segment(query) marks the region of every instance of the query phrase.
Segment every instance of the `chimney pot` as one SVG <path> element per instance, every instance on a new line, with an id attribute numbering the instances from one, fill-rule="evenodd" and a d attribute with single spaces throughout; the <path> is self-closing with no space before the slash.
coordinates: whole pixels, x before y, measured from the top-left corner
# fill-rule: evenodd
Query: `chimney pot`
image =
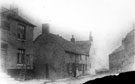
<path id="1" fill-rule="evenodd" d="M 89 41 L 93 41 L 93 38 L 91 33 L 90 31 L 89 37 Z"/>
<path id="2" fill-rule="evenodd" d="M 42 24 L 42 34 L 48 34 L 50 32 L 49 29 L 49 24 Z"/>
<path id="3" fill-rule="evenodd" d="M 75 42 L 74 34 L 73 36 L 72 34 L 71 42 Z"/>

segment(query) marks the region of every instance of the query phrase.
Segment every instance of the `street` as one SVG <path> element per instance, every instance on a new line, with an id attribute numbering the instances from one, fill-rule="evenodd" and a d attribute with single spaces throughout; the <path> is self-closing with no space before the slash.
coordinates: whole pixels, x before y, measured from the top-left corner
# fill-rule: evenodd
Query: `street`
<path id="1" fill-rule="evenodd" d="M 55 81 L 46 82 L 43 84 L 82 84 L 90 80 L 95 80 L 93 79 L 104 77 L 106 75 L 97 75 L 93 76 L 87 75 L 88 76 L 77 77 L 79 78 L 74 78 L 62 79 Z"/>

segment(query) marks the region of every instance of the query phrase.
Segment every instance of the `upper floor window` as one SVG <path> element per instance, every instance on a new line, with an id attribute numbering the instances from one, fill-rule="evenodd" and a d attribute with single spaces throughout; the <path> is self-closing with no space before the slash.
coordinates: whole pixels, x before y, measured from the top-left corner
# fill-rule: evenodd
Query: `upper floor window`
<path id="1" fill-rule="evenodd" d="M 82 56 L 80 54 L 79 56 L 79 60 L 82 60 Z"/>
<path id="2" fill-rule="evenodd" d="M 72 59 L 73 57 L 73 55 L 69 53 L 70 58 Z"/>
<path id="3" fill-rule="evenodd" d="M 88 57 L 86 56 L 85 56 L 85 57 L 86 62 Z"/>
<path id="4" fill-rule="evenodd" d="M 9 46 L 5 43 L 2 43 L 1 41 L 1 49 L 7 49 L 8 47 Z"/>
<path id="5" fill-rule="evenodd" d="M 8 45 L 8 44 L 1 42 L 1 54 L 3 55 L 7 55 Z"/>
<path id="6" fill-rule="evenodd" d="M 17 29 L 18 33 L 17 35 L 18 39 L 22 40 L 26 40 L 25 39 L 26 27 L 23 25 L 19 24 Z"/>
<path id="7" fill-rule="evenodd" d="M 79 55 L 79 60 L 82 60 L 87 61 L 87 56 L 85 55 Z"/>
<path id="8" fill-rule="evenodd" d="M 10 29 L 10 23 L 7 21 L 2 21 L 1 24 L 2 29 L 7 30 L 9 31 Z"/>
<path id="9" fill-rule="evenodd" d="M 25 49 L 22 49 L 18 48 L 17 61 L 18 64 L 23 64 L 25 60 L 24 58 L 25 54 Z"/>

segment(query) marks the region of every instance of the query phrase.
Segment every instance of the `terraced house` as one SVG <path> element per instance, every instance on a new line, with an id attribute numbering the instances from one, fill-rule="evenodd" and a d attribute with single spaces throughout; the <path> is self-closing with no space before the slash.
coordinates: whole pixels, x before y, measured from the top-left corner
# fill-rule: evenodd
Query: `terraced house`
<path id="1" fill-rule="evenodd" d="M 27 75 L 25 74 L 29 75 L 28 73 L 29 71 L 30 73 L 33 68 L 33 35 L 33 29 L 36 26 L 29 22 L 18 14 L 18 10 L 16 9 L 10 9 L 2 8 L 2 10 L 0 16 L 1 23 L 0 27 L 1 35 L 0 42 L 1 40 L 1 54 L 2 64 L 4 71 L 11 75 L 12 76 L 16 78 L 23 77 L 23 78 Z"/>
<path id="2" fill-rule="evenodd" d="M 75 41 L 74 35 L 73 37 L 72 35 L 71 41 L 69 41 L 58 35 L 57 35 L 50 33 L 49 29 L 49 25 L 47 24 L 43 24 L 42 27 L 42 34 L 37 37 L 34 42 L 34 61 L 35 77 L 38 78 L 56 79 L 67 77 L 74 77 L 83 75 L 87 74 L 88 67 L 89 69 L 90 67 L 89 56 L 89 52 L 91 44 L 91 39 L 87 41 Z"/>

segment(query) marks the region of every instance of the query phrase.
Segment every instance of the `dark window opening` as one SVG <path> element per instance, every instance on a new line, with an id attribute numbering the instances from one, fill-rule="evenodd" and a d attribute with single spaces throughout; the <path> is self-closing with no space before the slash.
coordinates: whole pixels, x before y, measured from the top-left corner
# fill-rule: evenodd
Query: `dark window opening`
<path id="1" fill-rule="evenodd" d="M 3 56 L 7 56 L 8 52 L 8 44 L 4 43 L 1 43 L 1 55 Z"/>
<path id="2" fill-rule="evenodd" d="M 1 43 L 1 49 L 7 49 L 8 47 L 9 46 L 5 43 Z"/>
<path id="3" fill-rule="evenodd" d="M 26 35 L 26 27 L 23 25 L 19 24 L 18 27 L 18 34 L 17 35 L 18 39 L 23 40 L 27 39 L 26 38 L 25 33 Z"/>
<path id="4" fill-rule="evenodd" d="M 26 55 L 26 64 L 29 65 L 30 65 L 30 55 Z"/>

